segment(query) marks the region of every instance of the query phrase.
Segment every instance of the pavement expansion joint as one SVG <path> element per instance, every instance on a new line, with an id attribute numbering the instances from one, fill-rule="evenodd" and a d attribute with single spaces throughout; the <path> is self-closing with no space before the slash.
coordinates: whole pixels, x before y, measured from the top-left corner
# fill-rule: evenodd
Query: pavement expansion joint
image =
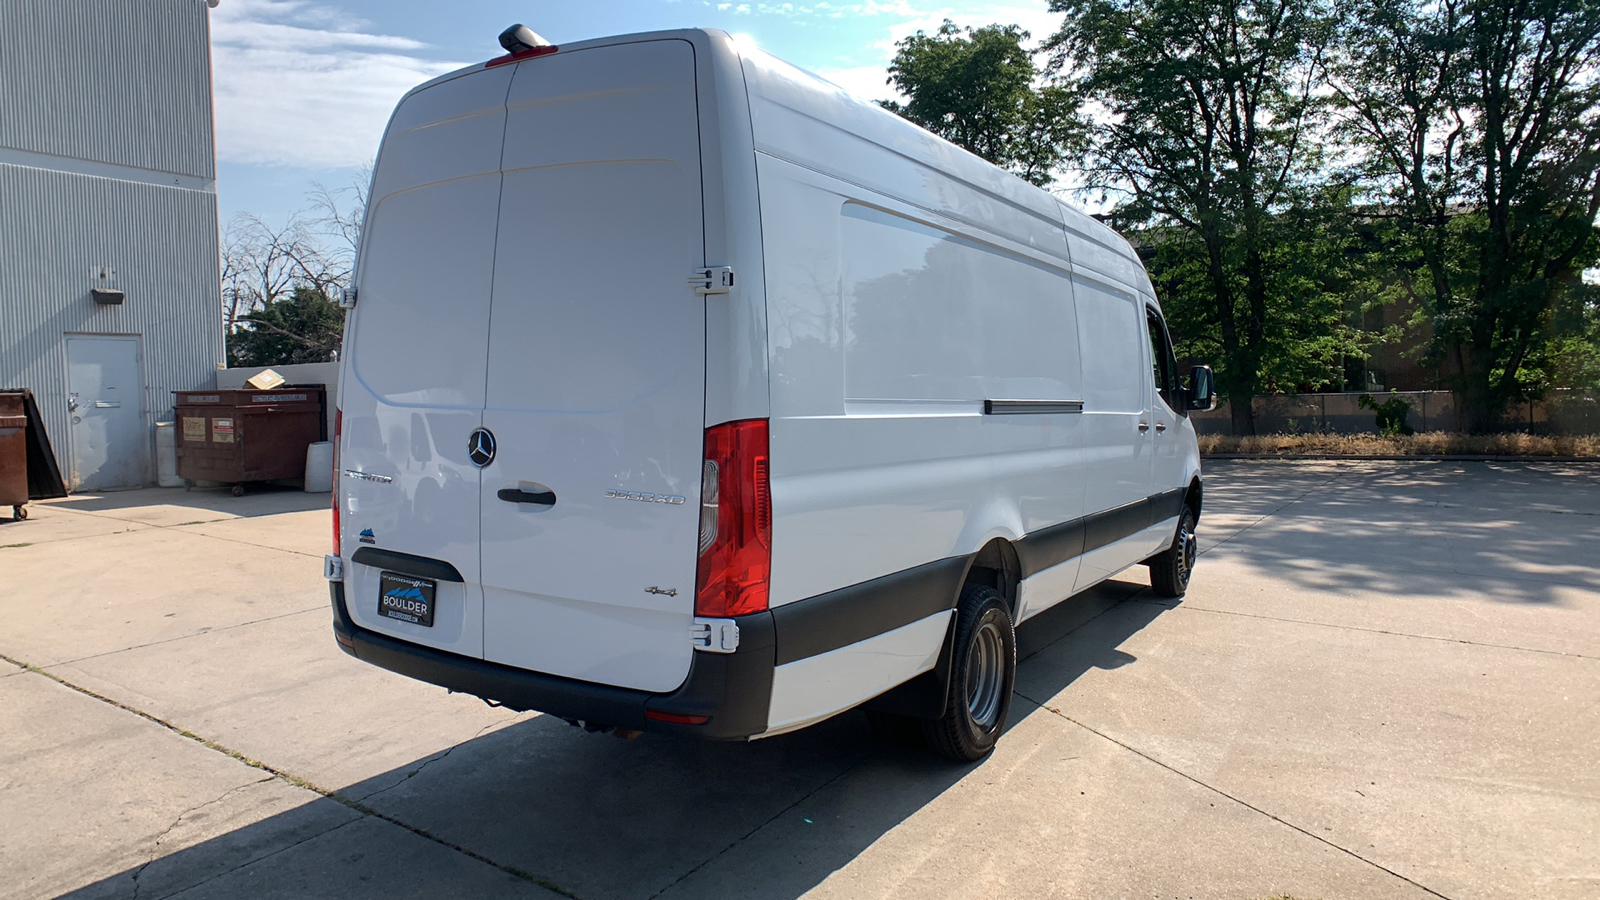
<path id="1" fill-rule="evenodd" d="M 484 855 L 449 841 L 391 815 L 379 811 L 330 789 L 324 788 L 291 773 L 245 755 L 226 746 L 198 735 L 152 714 L 71 682 L 64 678 L 39 667 L 0 653 L 0 661 L 8 662 L 74 691 L 144 719 L 182 737 L 284 781 L 292 786 L 311 791 L 363 815 L 378 819 L 520 879 L 574 900 L 582 900 L 577 895 L 562 887 L 518 868 L 500 863 Z"/>
<path id="2" fill-rule="evenodd" d="M 184 533 L 201 538 L 243 545 L 258 549 L 271 550 L 319 559 L 320 554 L 265 545 L 241 539 L 224 537 L 190 530 L 193 526 L 252 519 L 267 518 L 288 513 L 266 513 L 207 520 L 198 520 L 172 524 L 159 524 L 87 511 L 67 509 L 63 507 L 49 507 L 53 510 L 126 523 L 138 526 L 111 533 L 52 539 L 48 541 L 53 543 L 133 533 L 151 529 Z"/>
<path id="3" fill-rule="evenodd" d="M 114 655 L 121 653 L 220 633 L 249 626 L 291 617 L 326 611 L 328 605 L 320 603 L 312 607 L 230 625 L 222 626 L 146 643 L 133 645 L 103 652 L 51 663 L 45 668 L 56 668 Z"/>
<path id="4" fill-rule="evenodd" d="M 1595 661 L 1600 661 L 1600 657 L 1571 652 L 1468 640 L 1464 639 L 1379 629 L 1336 623 L 1321 622 L 1299 619 L 1201 607 L 1188 604 L 1178 604 L 1164 608 L 1303 625 L 1373 634 L 1522 652 L 1543 654 Z M 1129 599 L 1139 602 L 1162 604 L 1158 601 L 1134 597 Z"/>
<path id="5" fill-rule="evenodd" d="M 1065 714 L 1061 709 L 1045 704 L 1014 690 L 1015 696 L 1061 719 L 1087 731 L 1136 755 L 1200 787 L 1342 853 L 1398 879 L 1432 896 L 1446 900 L 1451 898 L 1408 877 L 1310 830 L 1285 819 L 1200 779 L 1116 738 Z"/>

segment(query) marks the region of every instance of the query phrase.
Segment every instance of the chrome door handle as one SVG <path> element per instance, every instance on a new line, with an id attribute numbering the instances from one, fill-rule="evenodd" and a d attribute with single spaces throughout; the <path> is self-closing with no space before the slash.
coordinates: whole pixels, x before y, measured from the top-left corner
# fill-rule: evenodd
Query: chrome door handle
<path id="1" fill-rule="evenodd" d="M 1167 427 L 1165 423 L 1158 422 L 1155 426 L 1156 432 L 1164 432 Z"/>
<path id="2" fill-rule="evenodd" d="M 1142 433 L 1150 431 L 1150 424 L 1147 422 L 1139 422 L 1138 425 L 1138 430 Z"/>

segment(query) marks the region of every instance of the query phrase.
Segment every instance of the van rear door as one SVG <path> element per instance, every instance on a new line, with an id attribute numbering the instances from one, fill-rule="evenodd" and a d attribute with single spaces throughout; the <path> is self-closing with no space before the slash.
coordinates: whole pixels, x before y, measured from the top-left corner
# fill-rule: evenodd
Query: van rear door
<path id="1" fill-rule="evenodd" d="M 478 537 L 480 474 L 468 457 L 468 438 L 480 423 L 485 394 L 484 349 L 489 323 L 497 212 L 501 194 L 500 153 L 511 73 L 501 68 L 450 79 L 409 94 L 392 117 L 375 171 L 357 281 L 361 299 L 348 321 L 347 360 L 341 391 L 342 431 L 339 494 L 347 608 L 357 625 L 465 656 L 481 656 L 483 634 Z M 405 587 L 383 577 L 385 571 L 428 579 L 422 590 L 434 591 L 430 625 L 380 614 L 380 593 Z"/>
<path id="2" fill-rule="evenodd" d="M 694 48 L 683 40 L 664 40 L 563 52 L 518 64 L 508 98 L 483 423 L 496 439 L 496 457 L 481 473 L 481 552 L 485 659 L 536 671 L 649 691 L 672 691 L 684 681 L 690 665 L 703 440 L 704 301 L 688 287 L 688 276 L 704 263 L 700 152 Z"/>

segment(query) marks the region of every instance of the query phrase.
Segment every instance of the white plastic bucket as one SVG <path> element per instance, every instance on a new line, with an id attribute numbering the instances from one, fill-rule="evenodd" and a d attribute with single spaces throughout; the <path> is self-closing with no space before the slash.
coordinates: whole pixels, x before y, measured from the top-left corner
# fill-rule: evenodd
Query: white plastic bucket
<path id="1" fill-rule="evenodd" d="M 312 493 L 325 493 L 333 491 L 333 442 L 323 441 L 310 443 L 307 449 L 304 482 L 304 491 Z"/>
<path id="2" fill-rule="evenodd" d="M 158 484 L 162 487 L 181 487 L 184 483 L 177 472 L 174 422 L 157 422 L 155 432 L 158 468 Z"/>

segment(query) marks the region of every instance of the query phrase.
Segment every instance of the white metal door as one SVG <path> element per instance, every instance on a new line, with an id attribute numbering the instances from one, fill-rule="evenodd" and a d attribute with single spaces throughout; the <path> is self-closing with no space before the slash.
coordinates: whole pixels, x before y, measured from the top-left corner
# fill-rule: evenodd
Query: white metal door
<path id="1" fill-rule="evenodd" d="M 704 301 L 687 286 L 688 275 L 704 263 L 699 147 L 693 47 L 675 40 L 594 49 L 533 60 L 520 66 L 509 99 L 483 424 L 495 436 L 497 457 L 483 470 L 481 520 L 486 659 L 565 677 L 660 692 L 681 685 L 690 665 L 703 439 Z"/>
<path id="2" fill-rule="evenodd" d="M 1079 590 L 1143 558 L 1127 538 L 1145 526 L 1138 518 L 1148 511 L 1140 504 L 1150 493 L 1152 430 L 1149 405 L 1152 389 L 1143 324 L 1143 308 L 1132 295 L 1105 282 L 1075 276 L 1074 291 L 1078 308 L 1084 387 L 1084 441 L 1086 544 L 1076 583 Z"/>
<path id="3" fill-rule="evenodd" d="M 144 423 L 143 383 L 138 336 L 73 336 L 66 338 L 70 421 L 71 481 L 72 490 L 89 491 L 139 487 L 147 483 L 147 450 Z"/>
<path id="4" fill-rule="evenodd" d="M 497 215 L 501 192 L 500 155 L 510 74 L 503 67 L 449 80 L 407 97 L 392 118 L 376 167 L 358 276 L 359 301 L 347 322 L 347 361 L 341 399 L 343 437 L 340 451 L 342 552 L 351 560 L 344 573 L 349 615 L 362 627 L 465 656 L 482 656 L 482 596 L 478 584 L 480 471 L 469 456 L 469 442 L 481 421 Z M 416 624 L 380 614 L 383 564 L 356 563 L 353 557 L 366 547 L 418 556 L 450 565 L 462 580 L 437 580 L 432 626 Z"/>

